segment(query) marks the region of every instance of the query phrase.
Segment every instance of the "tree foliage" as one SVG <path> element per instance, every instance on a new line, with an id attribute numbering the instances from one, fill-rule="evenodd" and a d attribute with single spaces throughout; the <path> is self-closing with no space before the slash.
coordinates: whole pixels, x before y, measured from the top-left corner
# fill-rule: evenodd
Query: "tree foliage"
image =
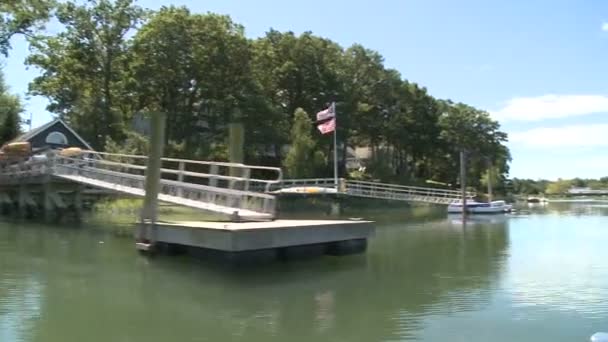
<path id="1" fill-rule="evenodd" d="M 125 84 L 128 80 L 126 53 L 127 47 L 127 36 L 143 19 L 146 12 L 133 4 L 134 0 L 91 0 L 82 5 L 74 1 L 62 2 L 57 9 L 57 19 L 66 29 L 55 36 L 39 36 L 32 41 L 33 52 L 26 62 L 42 70 L 42 75 L 36 78 L 29 87 L 33 94 L 46 96 L 51 102 L 48 109 L 63 118 L 97 149 L 103 149 L 107 138 L 119 140 L 124 138 L 124 132 L 132 115 L 129 94 L 126 93 Z"/>
<path id="2" fill-rule="evenodd" d="M 237 121 L 245 126 L 245 162 L 286 166 L 292 176 L 329 176 L 333 167 L 324 158 L 332 152 L 332 136 L 322 136 L 311 127 L 315 113 L 331 102 L 336 102 L 341 175 L 346 175 L 345 162 L 350 156 L 347 150 L 359 147 L 368 147 L 372 154 L 366 162 L 366 177 L 389 181 L 426 184 L 426 180 L 457 184 L 459 151 L 467 150 L 471 185 L 479 187 L 489 159 L 496 168 L 497 179 L 502 183 L 507 175 L 510 155 L 505 144 L 507 137 L 487 112 L 464 104 L 435 98 L 422 86 L 407 80 L 397 71 L 386 67 L 381 54 L 357 44 L 344 48 L 332 41 L 309 32 L 298 34 L 271 29 L 262 38 L 246 39 L 244 27 L 225 15 L 192 13 L 188 8 L 171 6 L 150 13 L 136 6 L 132 0 L 91 0 L 83 3 L 70 0 L 57 6 L 56 17 L 66 27 L 61 33 L 33 38 L 33 52 L 27 63 L 40 69 L 42 74 L 30 85 L 31 93 L 50 98 L 49 110 L 62 117 L 98 149 L 145 150 L 144 136 L 131 125 L 134 115 L 154 111 L 167 113 L 167 152 L 174 156 L 201 159 L 227 159 L 228 126 Z M 283 155 L 287 145 L 291 145 L 288 155 Z M 321 165 L 314 164 L 322 159 L 326 161 Z"/>
<path id="3" fill-rule="evenodd" d="M 129 57 L 131 78 L 130 90 L 134 95 L 136 111 L 160 110 L 167 113 L 167 140 L 185 146 L 183 153 L 188 157 L 205 158 L 212 152 L 212 142 L 220 143 L 228 135 L 228 124 L 234 121 L 243 121 L 251 127 L 261 128 L 264 123 L 271 124 L 263 115 L 266 108 L 252 77 L 250 42 L 245 38 L 243 27 L 233 22 L 229 17 L 215 14 L 193 14 L 185 7 L 165 7 L 155 14 L 135 35 Z"/>
<path id="4" fill-rule="evenodd" d="M 10 94 L 9 90 L 4 81 L 3 75 L 0 72 L 0 145 L 1 145 L 15 138 L 20 132 L 20 114 L 23 110 L 20 100 L 17 96 Z"/>
<path id="5" fill-rule="evenodd" d="M 557 181 L 549 183 L 545 191 L 546 194 L 551 195 L 565 194 L 573 185 L 573 181 L 572 180 L 568 180 L 558 179 Z"/>
<path id="6" fill-rule="evenodd" d="M 5 0 L 0 3 L 0 54 L 7 55 L 10 48 L 10 38 L 17 34 L 31 35 L 36 29 L 41 28 L 43 23 L 48 19 L 52 9 L 55 4 L 55 0 Z"/>
<path id="7" fill-rule="evenodd" d="M 316 149 L 316 143 L 311 134 L 312 128 L 312 122 L 307 113 L 302 108 L 297 108 L 294 114 L 294 118 L 291 133 L 290 147 L 284 161 L 284 166 L 287 176 L 293 178 L 306 178 L 314 176 L 317 168 L 325 163 L 324 156 L 321 152 Z"/>

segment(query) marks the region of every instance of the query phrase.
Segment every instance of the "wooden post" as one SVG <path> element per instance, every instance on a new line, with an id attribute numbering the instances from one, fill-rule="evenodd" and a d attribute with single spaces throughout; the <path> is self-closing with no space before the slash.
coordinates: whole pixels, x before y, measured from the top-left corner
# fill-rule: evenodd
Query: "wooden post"
<path id="1" fill-rule="evenodd" d="M 243 163 L 244 159 L 244 127 L 242 123 L 229 123 L 229 161 L 232 163 Z"/>
<path id="2" fill-rule="evenodd" d="M 75 190 L 74 197 L 74 207 L 76 218 L 76 220 L 81 221 L 82 217 L 83 205 L 83 194 L 84 186 L 82 185 L 77 185 Z"/>
<path id="3" fill-rule="evenodd" d="M 466 219 L 467 214 L 466 205 L 467 201 L 466 186 L 466 157 L 465 152 L 463 149 L 460 153 L 460 181 L 461 185 L 462 207 L 462 217 L 464 222 Z"/>
<path id="4" fill-rule="evenodd" d="M 339 181 L 338 193 L 346 193 L 347 189 L 347 184 L 346 179 L 342 178 L 340 178 Z"/>
<path id="5" fill-rule="evenodd" d="M 45 176 L 43 187 L 43 204 L 44 218 L 45 222 L 50 222 L 53 218 L 54 208 L 52 196 L 53 187 L 49 177 Z"/>
<path id="6" fill-rule="evenodd" d="M 24 219 L 27 215 L 27 199 L 28 193 L 27 195 L 28 190 L 27 186 L 24 184 L 20 184 L 18 188 L 18 207 L 19 217 Z"/>
<path id="7" fill-rule="evenodd" d="M 180 161 L 178 166 L 179 168 L 178 178 L 178 182 L 182 183 L 184 180 L 185 163 L 184 161 Z M 183 189 L 180 183 L 180 187 L 178 187 L 177 194 L 178 192 L 178 197 L 182 197 L 183 195 Z"/>
<path id="8" fill-rule="evenodd" d="M 55 157 L 54 152 L 50 151 L 46 153 L 45 173 L 43 176 L 43 184 L 42 201 L 43 213 L 45 222 L 49 222 L 53 219 L 53 215 L 55 210 L 54 202 L 52 197 L 53 195 L 52 177 L 51 176 L 54 169 Z"/>
<path id="9" fill-rule="evenodd" d="M 209 173 L 211 174 L 208 185 L 212 187 L 214 187 L 218 186 L 218 179 L 215 177 L 214 176 L 218 175 L 219 171 L 219 166 L 216 164 L 212 164 L 211 166 L 210 164 Z"/>
<path id="10" fill-rule="evenodd" d="M 158 218 L 158 195 L 160 191 L 161 167 L 164 144 L 165 118 L 165 113 L 156 112 L 152 113 L 151 120 L 150 152 L 145 173 L 145 193 L 144 204 L 141 216 L 141 224 L 138 239 L 138 243 L 143 243 L 142 246 L 153 246 L 155 240 L 154 227 Z"/>
<path id="11" fill-rule="evenodd" d="M 244 129 L 242 123 L 229 123 L 229 141 L 228 146 L 229 162 L 234 163 L 244 163 Z M 230 168 L 229 175 L 235 177 L 241 177 L 242 173 L 240 168 Z M 229 180 L 229 188 L 235 188 L 237 182 L 233 180 Z"/>
<path id="12" fill-rule="evenodd" d="M 488 202 L 492 202 L 493 198 L 493 191 L 492 186 L 493 176 L 492 171 L 493 173 L 493 167 L 491 162 L 489 158 L 487 160 L 488 167 L 487 172 L 487 178 L 488 194 Z"/>

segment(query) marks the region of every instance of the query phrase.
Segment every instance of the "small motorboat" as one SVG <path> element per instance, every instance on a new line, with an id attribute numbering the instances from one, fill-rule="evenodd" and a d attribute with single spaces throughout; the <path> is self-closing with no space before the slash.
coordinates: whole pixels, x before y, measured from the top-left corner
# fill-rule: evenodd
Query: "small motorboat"
<path id="1" fill-rule="evenodd" d="M 503 200 L 497 200 L 499 201 L 486 202 L 466 201 L 466 209 L 468 213 L 479 214 L 497 214 L 509 212 L 512 210 L 512 205 L 508 204 Z M 463 208 L 462 201 L 455 201 L 448 206 L 448 213 L 462 213 Z"/>
<path id="2" fill-rule="evenodd" d="M 528 203 L 539 203 L 544 204 L 548 202 L 548 201 L 546 198 L 542 197 L 536 197 L 530 196 L 532 197 L 528 197 L 527 200 Z"/>

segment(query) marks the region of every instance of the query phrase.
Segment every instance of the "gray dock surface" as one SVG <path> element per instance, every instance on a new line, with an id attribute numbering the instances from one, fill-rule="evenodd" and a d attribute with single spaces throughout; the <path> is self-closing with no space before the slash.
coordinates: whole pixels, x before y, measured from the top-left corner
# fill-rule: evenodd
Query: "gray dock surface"
<path id="1" fill-rule="evenodd" d="M 372 221 L 330 220 L 276 220 L 265 222 L 222 222 L 188 221 L 158 222 L 153 230 L 156 242 L 162 246 L 194 248 L 250 257 L 261 256 L 265 259 L 272 259 L 296 256 L 344 255 L 362 253 L 366 250 L 368 238 L 373 235 L 375 229 Z M 139 229 L 149 229 L 152 227 L 140 224 Z"/>

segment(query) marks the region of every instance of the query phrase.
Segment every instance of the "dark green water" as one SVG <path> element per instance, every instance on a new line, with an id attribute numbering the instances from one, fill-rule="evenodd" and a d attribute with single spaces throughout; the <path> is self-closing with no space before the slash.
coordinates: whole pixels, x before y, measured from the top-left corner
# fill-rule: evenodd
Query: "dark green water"
<path id="1" fill-rule="evenodd" d="M 608 208 L 607 204 L 560 204 L 508 218 L 485 217 L 462 226 L 458 219 L 432 218 L 438 215 L 421 216 L 413 221 L 412 215 L 396 215 L 392 212 L 373 214 L 382 220 L 366 255 L 276 264 L 254 269 L 231 271 L 185 257 L 144 258 L 137 255 L 129 239 L 116 237 L 104 230 L 8 223 L 0 223 L 0 342 L 49 342 L 90 341 L 94 342 L 161 341 L 551 341 L 587 341 L 595 331 L 608 331 Z"/>

